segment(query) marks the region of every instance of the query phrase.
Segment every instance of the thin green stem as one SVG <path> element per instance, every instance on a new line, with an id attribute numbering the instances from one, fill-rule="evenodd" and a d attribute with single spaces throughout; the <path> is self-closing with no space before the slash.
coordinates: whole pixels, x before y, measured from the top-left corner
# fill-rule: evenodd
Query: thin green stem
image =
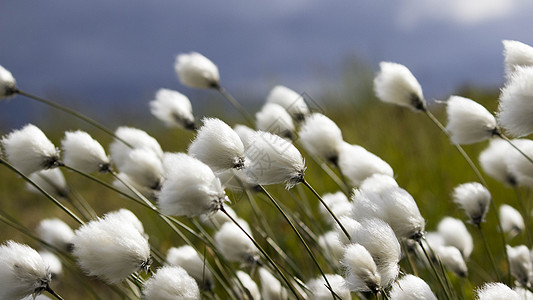
<path id="1" fill-rule="evenodd" d="M 348 239 L 348 240 L 352 240 L 348 232 L 337 217 L 336 216 L 331 210 L 327 204 L 326 204 L 322 198 L 313 188 L 305 179 L 302 182 L 308 189 L 312 191 L 312 192 L 318 199 L 321 203 L 327 210 L 334 219 Z"/>
<path id="2" fill-rule="evenodd" d="M 254 119 L 239 102 L 236 98 L 235 98 L 221 86 L 217 85 L 213 87 L 226 99 L 230 102 L 232 106 L 234 106 L 245 119 L 249 125 L 253 126 L 254 122 Z"/>
<path id="3" fill-rule="evenodd" d="M 423 252 L 431 268 L 443 290 L 445 294 L 448 299 L 452 299 L 451 295 L 450 295 L 448 290 L 439 273 L 436 269 L 430 256 L 427 252 L 427 251 L 421 239 L 421 240 L 417 241 Z"/>
<path id="4" fill-rule="evenodd" d="M 17 89 L 15 92 L 19 94 L 48 105 L 53 107 L 57 109 L 72 115 L 84 121 L 101 130 L 107 134 L 120 141 L 130 148 L 133 148 L 129 143 L 115 135 L 113 132 L 102 125 L 98 122 L 76 111 L 54 102 L 32 94 L 22 91 Z"/>
<path id="5" fill-rule="evenodd" d="M 495 135 L 506 141 L 516 150 L 525 158 L 531 163 L 533 164 L 533 159 L 526 154 L 515 145 L 508 137 L 504 135 L 501 131 L 497 130 L 494 134 Z"/>
<path id="6" fill-rule="evenodd" d="M 63 298 L 47 285 L 44 290 L 48 292 L 49 294 L 53 296 L 58 300 L 63 300 Z"/>
<path id="7" fill-rule="evenodd" d="M 522 216 L 523 214 L 526 227 L 525 225 L 525 230 L 528 243 L 528 247 L 531 247 L 533 244 L 530 232 L 530 217 L 525 201 L 520 192 L 519 187 L 515 185 L 516 186 L 513 186 L 515 193 L 516 193 L 518 202 L 522 212 Z"/>
<path id="8" fill-rule="evenodd" d="M 500 275 L 498 269 L 493 255 L 491 251 L 485 236 L 481 227 L 481 224 L 479 224 L 476 226 L 479 232 L 481 237 L 486 251 L 489 257 L 490 261 L 496 275 L 496 279 L 500 281 L 501 281 Z"/>

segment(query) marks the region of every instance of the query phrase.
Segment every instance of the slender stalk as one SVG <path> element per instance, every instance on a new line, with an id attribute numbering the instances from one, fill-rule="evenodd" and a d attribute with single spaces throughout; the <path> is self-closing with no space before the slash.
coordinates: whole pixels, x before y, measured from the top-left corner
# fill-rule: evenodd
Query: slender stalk
<path id="1" fill-rule="evenodd" d="M 46 291 L 53 296 L 58 300 L 63 300 L 63 298 L 47 285 L 44 290 Z"/>
<path id="2" fill-rule="evenodd" d="M 443 290 L 445 294 L 448 299 L 452 299 L 451 295 L 450 295 L 448 290 L 439 273 L 436 269 L 431 258 L 427 252 L 427 251 L 422 241 L 423 240 L 419 240 L 418 243 L 423 251 L 424 254 L 431 268 Z"/>
<path id="3" fill-rule="evenodd" d="M 327 204 L 326 204 L 322 198 L 312 187 L 308 182 L 304 179 L 302 183 L 310 190 L 311 190 L 314 195 L 316 196 L 323 206 L 324 206 L 334 219 L 348 239 L 351 240 L 351 238 L 348 232 L 336 216 L 331 210 Z"/>
<path id="4" fill-rule="evenodd" d="M 502 139 L 506 141 L 525 158 L 531 163 L 533 164 L 533 159 L 526 154 L 521 150 L 506 136 L 499 130 L 497 130 L 494 132 L 494 136 L 495 135 Z"/>
<path id="5" fill-rule="evenodd" d="M 313 253 L 304 239 L 291 220 L 285 212 L 279 205 L 275 199 L 266 191 L 263 186 L 260 186 L 262 190 L 268 197 L 285 219 L 296 234 L 299 239 L 302 243 L 324 279 L 327 287 L 331 292 L 334 299 L 341 297 L 335 294 L 330 283 L 321 267 Z"/>
<path id="6" fill-rule="evenodd" d="M 406 255 L 409 265 L 411 269 L 411 271 L 414 275 L 418 277 L 418 271 L 411 257 L 410 252 L 408 249 L 406 244 L 405 241 L 402 241 L 402 243 L 403 249 Z"/>
<path id="7" fill-rule="evenodd" d="M 101 130 L 107 134 L 120 141 L 130 148 L 134 148 L 130 144 L 125 141 L 117 136 L 110 130 L 105 127 L 98 122 L 76 111 L 54 102 L 32 94 L 17 89 L 15 92 L 16 93 L 48 105 L 53 107 L 57 109 L 72 115 L 84 121 Z"/>
<path id="8" fill-rule="evenodd" d="M 482 230 L 481 225 L 482 224 L 479 224 L 476 226 L 480 234 L 486 251 L 488 255 L 495 273 L 496 275 L 497 280 L 501 281 L 500 275 L 494 258 L 487 241 L 485 236 Z"/>
<path id="9" fill-rule="evenodd" d="M 253 125 L 254 123 L 254 119 L 239 102 L 238 100 L 237 100 L 221 86 L 217 85 L 213 87 L 226 99 L 230 102 L 232 106 L 234 106 L 245 119 L 247 121 L 248 125 Z"/>
<path id="10" fill-rule="evenodd" d="M 521 194 L 519 189 L 517 185 L 513 186 L 515 193 L 516 193 L 518 202 L 522 212 L 523 217 L 524 215 L 525 226 L 525 230 L 527 238 L 528 243 L 528 247 L 531 247 L 533 244 L 530 232 L 530 217 L 528 212 L 527 205 L 524 200 L 524 199 L 521 195 Z"/>
<path id="11" fill-rule="evenodd" d="M 276 271 L 281 276 L 283 280 L 291 290 L 291 292 L 298 298 L 296 299 L 301 299 L 301 297 L 285 275 L 279 268 L 275 262 L 272 259 L 264 250 L 238 222 L 225 210 L 224 206 L 221 206 L 220 210 L 247 236 L 268 261 Z"/>
<path id="12" fill-rule="evenodd" d="M 38 190 L 47 198 L 52 201 L 52 202 L 66 213 L 81 225 L 85 223 L 82 220 L 66 207 L 62 204 L 56 199 L 43 189 L 27 176 L 21 172 L 5 160 L 4 159 L 0 157 L 0 164 L 2 164 L 6 166 L 6 167 L 20 176 L 25 180 L 32 185 Z"/>

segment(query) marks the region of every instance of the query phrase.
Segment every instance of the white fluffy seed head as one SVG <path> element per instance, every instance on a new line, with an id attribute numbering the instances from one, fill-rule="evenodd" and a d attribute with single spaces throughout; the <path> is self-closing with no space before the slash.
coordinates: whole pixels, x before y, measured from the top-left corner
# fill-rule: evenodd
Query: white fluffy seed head
<path id="1" fill-rule="evenodd" d="M 49 266 L 35 250 L 28 246 L 11 241 L 8 241 L 0 245 L 0 299 L 20 299 L 31 294 L 38 295 L 48 286 L 51 279 L 51 274 Z"/>
<path id="2" fill-rule="evenodd" d="M 284 138 L 292 139 L 295 128 L 293 120 L 287 111 L 281 106 L 277 104 L 273 103 L 265 103 L 260 111 L 255 114 L 256 120 L 256 128 L 259 130 L 272 133 Z"/>
<path id="3" fill-rule="evenodd" d="M 340 222 L 346 230 L 352 239 L 357 233 L 360 230 L 361 224 L 350 216 L 343 216 L 339 218 Z M 340 227 L 336 222 L 335 224 L 334 224 L 338 239 L 341 244 L 345 246 L 353 242 L 344 234 L 344 233 Z"/>
<path id="4" fill-rule="evenodd" d="M 229 189 L 235 191 L 249 190 L 253 190 L 257 188 L 257 184 L 253 183 L 250 179 L 244 172 L 243 170 L 231 169 L 216 173 L 222 184 L 225 189 Z"/>
<path id="5" fill-rule="evenodd" d="M 480 165 L 485 172 L 494 179 L 506 184 L 513 186 L 517 184 L 517 180 L 516 175 L 512 174 L 509 168 L 507 158 L 514 149 L 512 149 L 508 142 L 501 139 L 492 139 L 490 142 L 488 147 L 480 153 L 479 158 Z"/>
<path id="6" fill-rule="evenodd" d="M 479 183 L 475 182 L 468 183 L 462 184 L 455 188 L 452 195 L 454 202 L 461 207 L 469 218 L 471 223 L 478 225 L 483 222 L 488 211 L 491 198 L 490 193 L 486 187 Z"/>
<path id="7" fill-rule="evenodd" d="M 129 153 L 123 165 L 119 167 L 119 171 L 124 173 L 137 184 L 144 187 L 154 190 L 159 190 L 164 179 L 165 173 L 161 159 L 152 151 L 145 149 L 132 149 Z"/>
<path id="8" fill-rule="evenodd" d="M 504 40 L 502 41 L 504 48 L 503 56 L 504 54 L 505 72 L 506 78 L 510 78 L 514 71 L 519 67 L 533 66 L 533 47 L 518 41 L 510 40 Z"/>
<path id="9" fill-rule="evenodd" d="M 51 278 L 54 279 L 57 277 L 61 276 L 63 272 L 63 268 L 62 264 L 60 260 L 56 255 L 51 252 L 45 250 L 43 251 L 39 251 L 39 254 L 45 263 L 49 268 L 49 270 L 51 274 Z"/>
<path id="10" fill-rule="evenodd" d="M 533 300 L 533 293 L 526 289 L 522 287 L 515 286 L 514 288 L 513 286 L 513 291 L 517 293 L 521 298 L 519 299 L 526 300 Z"/>
<path id="11" fill-rule="evenodd" d="M 506 204 L 502 204 L 499 209 L 499 214 L 503 231 L 513 237 L 522 232 L 525 228 L 524 220 L 520 212 L 511 206 Z"/>
<path id="12" fill-rule="evenodd" d="M 398 187 L 398 184 L 394 178 L 385 174 L 381 174 L 377 173 L 365 179 L 361 184 L 359 189 L 367 192 L 371 192 L 375 193 L 380 194 L 389 189 L 392 188 Z"/>
<path id="13" fill-rule="evenodd" d="M 263 300 L 280 300 L 288 298 L 287 289 L 283 288 L 279 280 L 274 277 L 269 271 L 262 267 L 258 270 L 261 286 L 261 295 Z"/>
<path id="14" fill-rule="evenodd" d="M 234 287 L 239 293 L 243 295 L 243 299 L 256 300 L 261 300 L 261 294 L 257 285 L 253 280 L 248 274 L 240 270 L 236 272 L 236 274 L 238 279 L 241 283 L 235 282 Z"/>
<path id="15" fill-rule="evenodd" d="M 151 112 L 155 117 L 164 123 L 167 127 L 177 127 L 191 130 L 195 130 L 194 117 L 192 111 L 192 106 L 190 100 L 184 95 L 176 91 L 162 88 L 158 90 L 155 96 L 155 99 L 149 103 Z"/>
<path id="16" fill-rule="evenodd" d="M 217 247 L 225 258 L 230 261 L 248 264 L 253 264 L 259 259 L 259 252 L 253 243 L 241 230 L 238 226 L 233 223 L 228 222 L 223 224 L 214 237 Z M 241 220 L 239 224 L 251 235 L 251 233 L 245 221 Z"/>
<path id="17" fill-rule="evenodd" d="M 106 219 L 116 219 L 120 222 L 124 224 L 130 224 L 142 234 L 144 234 L 144 227 L 142 223 L 137 217 L 134 213 L 127 209 L 122 208 L 118 210 L 109 212 L 104 215 L 105 220 Z"/>
<path id="18" fill-rule="evenodd" d="M 450 217 L 446 217 L 442 219 L 438 225 L 438 233 L 444 240 L 445 245 L 449 246 L 453 246 L 460 250 L 464 258 L 468 260 L 473 249 L 473 241 L 472 237 L 461 220 Z"/>
<path id="19" fill-rule="evenodd" d="M 239 169 L 243 168 L 244 164 L 244 146 L 238 134 L 228 125 L 219 119 L 213 118 L 203 118 L 203 125 L 199 130 L 197 135 L 193 142 L 189 146 L 188 151 L 189 155 L 198 159 L 211 167 L 216 172 L 222 171 L 234 168 Z"/>
<path id="20" fill-rule="evenodd" d="M 29 174 L 41 170 L 56 167 L 59 160 L 59 151 L 39 128 L 31 124 L 29 124 L 19 130 L 15 130 L 3 137 L 1 141 L 7 160 L 16 168 L 24 174 Z"/>
<path id="21" fill-rule="evenodd" d="M 527 158 L 519 152 L 514 149 L 509 149 L 509 153 L 505 153 L 505 162 L 508 168 L 509 173 L 513 175 L 515 180 L 518 185 L 522 186 L 533 187 L 533 166 Z M 533 141 L 528 139 L 517 139 L 512 141 L 515 146 L 520 149 L 523 153 L 529 157 L 533 157 Z"/>
<path id="22" fill-rule="evenodd" d="M 63 174 L 59 168 L 43 170 L 32 173 L 29 177 L 31 180 L 47 192 L 56 198 L 61 197 L 65 197 L 69 195 L 70 191 L 67 185 L 65 178 Z M 36 193 L 41 193 L 38 189 L 28 182 L 27 181 L 26 186 L 27 190 Z"/>
<path id="23" fill-rule="evenodd" d="M 409 274 L 407 274 L 400 279 L 396 284 L 394 284 L 390 292 L 390 300 L 437 300 L 437 298 L 431 290 L 428 284 L 422 279 L 416 276 Z"/>
<path id="24" fill-rule="evenodd" d="M 198 254 L 194 248 L 188 245 L 185 245 L 177 248 L 175 247 L 170 248 L 167 253 L 166 260 L 170 265 L 177 266 L 181 267 L 186 270 L 189 275 L 195 279 L 199 286 L 203 290 L 212 290 L 214 282 L 212 274 L 210 270 L 204 263 L 204 259 Z"/>
<path id="25" fill-rule="evenodd" d="M 352 292 L 370 292 L 377 293 L 381 288 L 381 278 L 377 270 L 377 267 L 370 253 L 360 244 L 350 244 L 346 249 L 341 263 L 346 269 L 346 281 L 349 288 Z"/>
<path id="26" fill-rule="evenodd" d="M 252 138 L 255 132 L 256 131 L 247 126 L 239 124 L 235 124 L 237 125 L 234 125 L 233 130 L 237 133 L 244 145 L 245 149 L 249 147 Z"/>
<path id="27" fill-rule="evenodd" d="M 78 264 L 88 275 L 97 276 L 110 284 L 115 284 L 121 282 L 134 272 L 148 268 L 151 262 L 150 255 L 150 247 L 148 242 L 144 235 L 140 233 L 138 229 L 130 223 L 121 221 L 119 218 L 106 218 L 95 220 L 85 224 L 75 231 L 75 235 L 72 240 L 73 246 L 73 254 L 77 259 Z"/>
<path id="28" fill-rule="evenodd" d="M 304 148 L 311 153 L 335 164 L 338 164 L 339 150 L 343 142 L 342 132 L 336 124 L 330 119 L 324 115 L 319 113 L 313 113 L 307 118 L 305 120 L 299 130 L 299 138 Z"/>
<path id="29" fill-rule="evenodd" d="M 512 75 L 501 92 L 499 100 L 499 106 L 497 116 L 498 121 L 508 134 L 517 137 L 525 136 L 533 132 L 533 119 L 530 117 L 533 113 L 533 66 L 523 68 L 519 67 Z"/>
<path id="30" fill-rule="evenodd" d="M 437 248 L 433 248 L 442 263 L 446 268 L 454 273 L 460 277 L 466 277 L 468 274 L 468 269 L 465 261 L 460 251 L 456 247 L 450 246 L 442 246 Z"/>
<path id="31" fill-rule="evenodd" d="M 194 88 L 215 88 L 219 86 L 220 75 L 217 66 L 210 60 L 201 54 L 196 52 L 191 52 L 187 54 L 180 54 L 176 56 L 174 68 L 178 78 L 183 85 Z"/>
<path id="32" fill-rule="evenodd" d="M 209 167 L 201 161 L 186 154 L 177 154 L 175 162 L 176 162 L 175 169 L 171 170 L 163 184 L 159 194 L 158 205 L 162 213 L 170 215 L 194 217 L 203 214 L 215 212 L 221 208 L 223 202 L 228 200 L 220 181 Z"/>
<path id="33" fill-rule="evenodd" d="M 305 119 L 309 114 L 309 109 L 302 96 L 296 92 L 284 86 L 278 85 L 273 88 L 269 93 L 266 100 L 267 103 L 273 103 L 277 104 L 281 106 L 291 115 L 293 119 L 297 121 L 301 121 Z"/>
<path id="34" fill-rule="evenodd" d="M 197 300 L 201 299 L 200 295 L 200 291 L 194 279 L 190 276 L 187 273 L 183 268 L 176 266 L 165 266 L 158 269 L 155 274 L 144 283 L 142 292 L 143 296 L 143 299 L 150 300 L 171 300 L 175 299 L 192 300 Z"/>
<path id="35" fill-rule="evenodd" d="M 17 88 L 16 86 L 16 82 L 11 72 L 0 65 L 0 100 L 11 96 L 14 94 Z"/>
<path id="36" fill-rule="evenodd" d="M 327 300 L 334 299 L 331 292 L 322 276 L 316 278 L 311 280 L 307 284 L 310 291 L 309 300 Z M 350 291 L 343 277 L 339 275 L 335 274 L 325 274 L 326 277 L 331 286 L 332 289 L 338 297 L 343 300 L 350 300 L 351 298 Z"/>
<path id="37" fill-rule="evenodd" d="M 336 217 L 339 218 L 343 216 L 348 216 L 350 213 L 352 207 L 351 203 L 343 192 L 339 191 L 335 193 L 329 193 L 322 195 L 322 199 L 331 210 Z M 324 205 L 319 205 L 319 210 L 320 214 L 324 220 L 331 224 L 335 224 L 335 220 L 325 207 Z"/>
<path id="38" fill-rule="evenodd" d="M 318 242 L 320 247 L 325 254 L 330 257 L 332 262 L 337 262 L 341 260 L 344 254 L 344 246 L 339 239 L 339 234 L 335 231 L 329 231 L 319 237 Z"/>
<path id="39" fill-rule="evenodd" d="M 163 152 L 158 142 L 152 137 L 142 130 L 130 127 L 122 126 L 115 131 L 116 136 L 125 141 L 135 149 L 145 149 L 154 152 L 161 160 L 163 156 Z M 109 150 L 112 160 L 119 170 L 124 164 L 127 159 L 132 148 L 129 147 L 120 140 L 114 139 L 110 146 Z"/>
<path id="40" fill-rule="evenodd" d="M 426 110 L 426 105 L 420 84 L 407 67 L 400 64 L 389 62 L 380 62 L 380 70 L 374 80 L 374 90 L 377 96 L 381 101 L 391 103 L 402 106 L 408 107 L 416 111 L 422 111 Z"/>
<path id="41" fill-rule="evenodd" d="M 67 165 L 87 173 L 90 173 L 98 171 L 107 171 L 109 168 L 110 162 L 102 146 L 86 132 L 78 130 L 73 132 L 65 132 L 65 136 L 61 142 L 63 153 L 63 160 Z"/>
<path id="42" fill-rule="evenodd" d="M 72 240 L 74 236 L 74 233 L 70 226 L 65 223 L 59 219 L 56 218 L 52 219 L 45 219 L 40 222 L 36 229 L 36 232 L 41 239 L 45 242 L 61 250 L 69 252 L 72 246 Z"/>
<path id="43" fill-rule="evenodd" d="M 497 283 L 491 282 L 493 283 L 486 283 L 481 287 L 476 290 L 477 295 L 476 300 L 499 300 L 503 299 L 510 300 L 519 300 L 520 296 L 514 291 L 506 285 L 502 283 L 497 282 Z"/>
<path id="44" fill-rule="evenodd" d="M 451 96 L 447 101 L 447 111 L 448 122 L 446 129 L 450 134 L 451 141 L 455 144 L 471 144 L 486 140 L 493 136 L 497 132 L 498 128 L 495 117 L 484 107 L 476 102 L 470 99 L 458 96 Z"/>
<path id="45" fill-rule="evenodd" d="M 262 185 L 267 185 L 285 182 L 286 188 L 289 189 L 295 185 L 303 181 L 306 167 L 305 166 L 303 157 L 294 145 L 288 141 L 276 135 L 265 132 L 258 131 L 253 135 L 251 145 L 245 150 L 246 162 L 244 172 L 249 177 L 251 182 Z"/>
<path id="46" fill-rule="evenodd" d="M 367 178 L 375 174 L 383 174 L 392 177 L 393 175 L 393 170 L 389 164 L 379 157 L 358 145 L 351 145 L 345 142 L 343 142 L 339 150 L 339 155 L 338 164 L 342 173 L 350 182 L 354 186 L 358 186 Z"/>
<path id="47" fill-rule="evenodd" d="M 530 252 L 526 245 L 521 245 L 513 247 L 506 245 L 507 253 L 509 257 L 510 269 L 511 273 L 513 276 L 521 286 L 529 286 L 530 280 L 530 276 L 533 270 L 533 267 L 530 255 Z"/>
<path id="48" fill-rule="evenodd" d="M 401 247 L 392 229 L 388 224 L 381 220 L 376 218 L 370 218 L 361 220 L 359 230 L 350 233 L 352 242 L 360 244 L 370 253 L 377 267 L 378 272 L 381 278 L 381 287 L 386 288 L 392 284 L 396 279 L 399 273 L 399 263 L 401 256 Z"/>

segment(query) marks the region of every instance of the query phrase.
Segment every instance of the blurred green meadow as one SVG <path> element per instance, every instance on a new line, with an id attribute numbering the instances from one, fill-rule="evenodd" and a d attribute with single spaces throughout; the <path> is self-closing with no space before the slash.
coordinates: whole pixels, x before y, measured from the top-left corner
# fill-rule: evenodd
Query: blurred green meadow
<path id="1" fill-rule="evenodd" d="M 454 187 L 460 184 L 477 180 L 475 174 L 449 140 L 425 115 L 403 108 L 379 102 L 372 93 L 371 75 L 351 77 L 347 74 L 341 87 L 325 87 L 322 95 L 312 95 L 324 110 L 324 114 L 337 123 L 346 142 L 360 145 L 392 165 L 397 183 L 414 197 L 426 222 L 426 231 L 435 230 L 439 221 L 446 216 L 467 220 L 450 198 Z M 143 223 L 152 244 L 164 255 L 170 247 L 184 245 L 183 241 L 164 224 L 154 213 L 102 186 L 73 173 L 62 170 L 71 189 L 85 198 L 99 215 L 121 208 L 127 208 L 134 212 Z M 0 170 L 0 209 L 28 229 L 33 230 L 43 218 L 60 218 L 76 230 L 77 224 L 45 197 L 25 190 L 25 181 L 3 166 Z M 305 282 L 320 275 L 286 222 L 264 195 L 257 193 L 254 197 L 261 212 L 275 234 L 273 238 L 298 267 L 297 272 Z M 331 227 L 318 214 L 318 200 L 300 185 L 287 192 L 282 185 L 265 187 L 302 222 L 300 228 L 308 227 L 318 236 Z M 100 299 L 120 299 L 121 295 L 95 278 L 84 276 L 77 266 L 64 267 L 64 274 L 52 282 L 52 287 L 66 299 L 92 299 L 90 289 L 94 289 Z M 143 129 L 158 140 L 165 152 L 185 152 L 195 134 L 179 129 L 169 129 L 151 117 L 147 104 L 143 119 L 149 121 L 143 124 L 123 114 L 110 122 L 99 119 L 103 124 L 118 123 Z M 470 280 L 463 283 L 453 273 L 448 274 L 459 296 L 470 299 L 474 288 L 487 281 L 496 281 L 489 267 L 489 261 L 475 227 L 466 225 L 474 239 L 474 251 L 468 263 Z M 46 117 L 39 118 L 34 124 L 41 128 L 57 147 L 59 146 L 65 130 L 85 129 L 106 148 L 111 141 L 110 137 L 57 111 L 43 107 Z M 273 258 L 279 261 L 279 256 L 257 229 L 259 222 L 245 194 L 241 192 L 228 192 L 232 208 L 251 225 L 254 236 Z M 198 125 L 202 115 L 220 118 L 230 125 L 244 122 L 237 114 L 224 114 L 228 109 L 224 99 L 213 93 L 203 100 L 204 108 L 194 111 Z M 306 160 L 306 179 L 320 194 L 336 192 L 339 188 L 299 146 Z M 484 225 L 488 240 L 503 275 L 507 269 L 492 207 Z M 498 90 L 465 87 L 458 90 L 456 94 L 473 99 L 493 112 L 497 109 Z M 516 192 L 484 174 L 494 201 L 498 205 L 506 203 L 518 209 Z M 0 224 L 0 241 L 12 240 L 29 244 L 37 250 L 40 243 L 4 224 Z M 439 297 L 442 292 L 432 275 L 417 263 L 417 271 Z M 317 244 L 304 234 L 327 272 L 340 272 L 325 260 Z M 478 154 L 487 146 L 488 142 L 463 147 L 478 166 Z M 445 124 L 446 118 L 443 104 L 433 103 L 429 109 Z M 523 233 L 507 242 L 511 245 L 528 244 Z M 402 272 L 414 272 L 405 260 L 401 261 Z M 112 183 L 111 175 L 97 174 L 100 179 Z M 31 106 L 40 105 L 18 97 L 9 101 L 25 101 Z M 200 248 L 204 247 L 198 239 L 188 235 Z M 15 128 L 2 127 L 2 135 Z M 2 103 L 2 109 L 9 109 L 9 103 Z M 190 219 L 178 218 L 191 226 Z M 210 259 L 210 251 L 206 248 L 206 258 Z M 252 113 L 257 107 L 249 107 Z M 70 105 L 65 99 L 62 104 Z M 213 229 L 207 231 L 214 235 Z M 195 99 L 191 98 L 195 108 Z M 70 203 L 64 202 L 71 209 Z"/>

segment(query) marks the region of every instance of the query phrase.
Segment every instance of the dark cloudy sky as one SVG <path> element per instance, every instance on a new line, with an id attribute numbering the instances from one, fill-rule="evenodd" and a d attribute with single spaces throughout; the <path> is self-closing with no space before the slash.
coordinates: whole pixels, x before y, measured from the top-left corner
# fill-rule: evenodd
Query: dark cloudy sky
<path id="1" fill-rule="evenodd" d="M 218 65 L 224 85 L 238 93 L 244 91 L 263 98 L 274 84 L 282 84 L 299 91 L 318 92 L 325 79 L 335 81 L 347 59 L 354 56 L 364 59 L 374 71 L 381 60 L 399 62 L 410 68 L 422 85 L 427 98 L 446 97 L 459 85 L 465 82 L 489 86 L 500 85 L 502 81 L 502 39 L 515 39 L 533 45 L 533 3 L 523 0 L 449 0 L 348 1 L 288 0 L 254 1 L 100 0 L 84 1 L 58 0 L 36 1 L 2 0 L 0 4 L 0 64 L 12 71 L 20 87 L 39 94 L 60 93 L 90 103 L 111 103 L 122 101 L 144 106 L 158 88 L 163 87 L 176 89 L 188 95 L 198 93 L 182 86 L 177 82 L 173 68 L 174 56 L 181 52 L 198 51 L 211 59 Z M 2 105 L 2 110 L 9 110 L 9 106 Z"/>

